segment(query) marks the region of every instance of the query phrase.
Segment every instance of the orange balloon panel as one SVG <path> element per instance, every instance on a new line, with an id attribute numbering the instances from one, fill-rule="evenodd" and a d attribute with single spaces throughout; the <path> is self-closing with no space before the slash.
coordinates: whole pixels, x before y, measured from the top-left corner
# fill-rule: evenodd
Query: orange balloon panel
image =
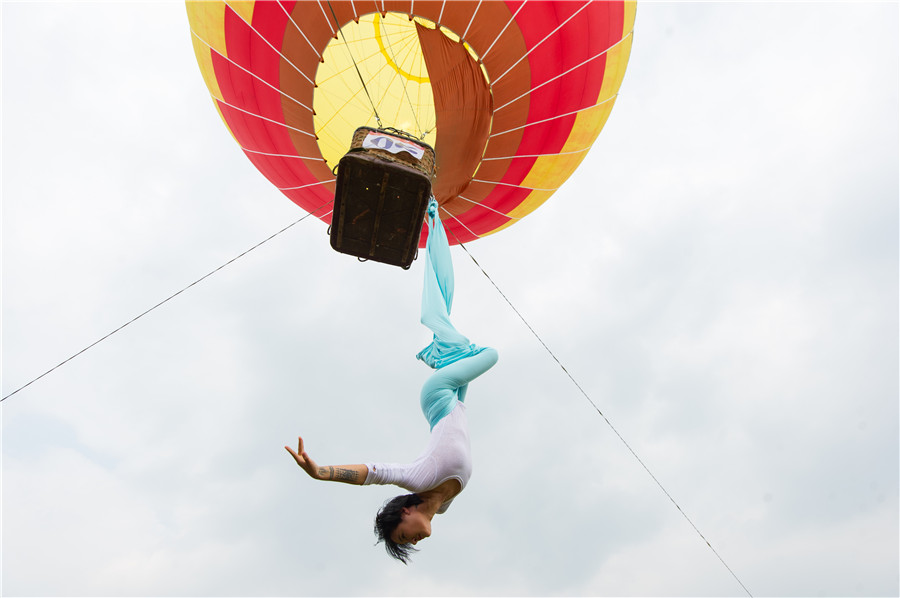
<path id="1" fill-rule="evenodd" d="M 244 152 L 266 178 L 299 206 L 330 224 L 335 181 L 332 171 L 358 126 L 392 126 L 417 135 L 433 146 L 437 156 L 433 191 L 442 208 L 451 243 L 470 241 L 505 228 L 543 204 L 577 168 L 606 122 L 621 84 L 630 52 L 635 12 L 634 1 L 555 2 L 551 1 L 394 1 L 348 2 L 338 1 L 187 2 L 187 8 L 195 51 L 203 76 L 222 119 Z"/>

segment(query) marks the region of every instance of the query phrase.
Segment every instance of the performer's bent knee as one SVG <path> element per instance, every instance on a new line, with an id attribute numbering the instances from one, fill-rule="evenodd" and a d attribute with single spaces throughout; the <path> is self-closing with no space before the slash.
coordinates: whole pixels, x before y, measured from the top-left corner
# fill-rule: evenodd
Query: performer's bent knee
<path id="1" fill-rule="evenodd" d="M 491 347 L 486 347 L 481 354 L 486 355 L 486 361 L 489 361 L 490 364 L 487 369 L 489 369 L 497 363 L 499 359 L 499 354 L 497 350 Z"/>
<path id="2" fill-rule="evenodd" d="M 468 383 L 483 374 L 493 367 L 499 361 L 499 355 L 495 348 L 487 347 L 483 347 L 480 352 L 473 356 L 460 361 L 459 363 L 465 363 L 466 369 L 465 378 Z"/>

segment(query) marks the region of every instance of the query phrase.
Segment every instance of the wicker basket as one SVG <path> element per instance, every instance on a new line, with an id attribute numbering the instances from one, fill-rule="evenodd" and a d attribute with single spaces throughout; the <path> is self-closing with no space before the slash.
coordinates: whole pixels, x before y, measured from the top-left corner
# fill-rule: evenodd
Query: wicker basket
<path id="1" fill-rule="evenodd" d="M 431 179 L 434 177 L 435 154 L 433 149 L 427 144 L 400 131 L 360 127 L 354 133 L 350 151 L 364 151 L 385 160 L 409 165 L 420 171 Z"/>
<path id="2" fill-rule="evenodd" d="M 329 232 L 332 247 L 337 251 L 363 259 L 376 261 L 408 268 L 415 258 L 426 209 L 431 193 L 431 179 L 418 168 L 399 160 L 387 160 L 370 151 L 351 151 L 342 158 L 338 165 L 334 206 Z"/>

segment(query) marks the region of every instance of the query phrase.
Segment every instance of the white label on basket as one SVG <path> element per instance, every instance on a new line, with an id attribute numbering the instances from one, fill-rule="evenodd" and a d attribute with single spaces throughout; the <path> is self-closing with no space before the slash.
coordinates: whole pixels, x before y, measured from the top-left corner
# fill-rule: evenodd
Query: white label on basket
<path id="1" fill-rule="evenodd" d="M 421 160 L 424 155 L 424 148 L 413 143 L 394 137 L 373 132 L 369 132 L 363 141 L 362 148 L 381 149 L 396 154 L 402 151 L 407 152 L 418 160 Z"/>

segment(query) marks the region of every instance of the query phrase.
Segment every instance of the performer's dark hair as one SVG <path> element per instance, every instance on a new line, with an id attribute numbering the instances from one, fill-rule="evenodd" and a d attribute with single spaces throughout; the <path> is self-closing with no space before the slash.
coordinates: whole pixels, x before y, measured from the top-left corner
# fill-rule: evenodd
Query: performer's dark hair
<path id="1" fill-rule="evenodd" d="M 417 552 L 411 543 L 399 544 L 391 540 L 391 535 L 401 522 L 403 509 L 421 504 L 424 500 L 414 493 L 405 495 L 400 495 L 386 501 L 376 514 L 374 530 L 378 542 L 384 542 L 386 550 L 390 556 L 402 562 L 407 564 L 412 552 Z"/>

